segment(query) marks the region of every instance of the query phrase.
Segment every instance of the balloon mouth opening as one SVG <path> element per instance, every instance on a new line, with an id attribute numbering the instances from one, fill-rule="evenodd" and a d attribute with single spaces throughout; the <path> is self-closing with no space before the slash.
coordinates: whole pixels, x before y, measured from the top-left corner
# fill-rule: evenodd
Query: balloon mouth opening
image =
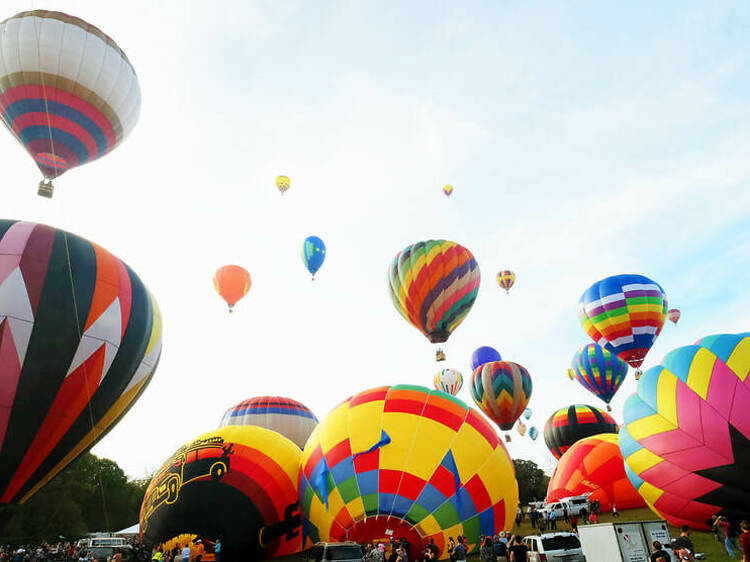
<path id="1" fill-rule="evenodd" d="M 346 540 L 353 540 L 360 543 L 371 543 L 375 545 L 382 543 L 389 549 L 391 540 L 400 541 L 403 537 L 409 542 L 410 550 L 410 557 L 417 558 L 427 542 L 427 538 L 422 536 L 418 529 L 412 524 L 396 515 L 376 514 L 371 516 L 367 516 L 355 523 L 346 533 Z"/>
<path id="2" fill-rule="evenodd" d="M 37 153 L 34 157 L 35 162 L 42 172 L 46 179 L 55 179 L 64 173 L 69 167 L 67 160 L 59 156 L 52 153 Z"/>
<path id="3" fill-rule="evenodd" d="M 450 337 L 450 332 L 446 331 L 435 331 L 427 334 L 427 337 L 431 343 L 444 343 Z"/>
<path id="4" fill-rule="evenodd" d="M 630 366 L 635 369 L 638 369 L 642 364 L 648 351 L 649 350 L 636 349 L 624 352 L 617 356 L 624 361 Z"/>

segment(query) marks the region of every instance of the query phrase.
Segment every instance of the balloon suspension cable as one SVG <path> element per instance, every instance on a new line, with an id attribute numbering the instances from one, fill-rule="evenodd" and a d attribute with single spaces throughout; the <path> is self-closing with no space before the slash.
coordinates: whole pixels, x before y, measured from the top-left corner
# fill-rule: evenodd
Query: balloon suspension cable
<path id="1" fill-rule="evenodd" d="M 54 187 L 51 180 L 43 179 L 38 186 L 38 195 L 45 198 L 51 199 L 54 191 Z"/>

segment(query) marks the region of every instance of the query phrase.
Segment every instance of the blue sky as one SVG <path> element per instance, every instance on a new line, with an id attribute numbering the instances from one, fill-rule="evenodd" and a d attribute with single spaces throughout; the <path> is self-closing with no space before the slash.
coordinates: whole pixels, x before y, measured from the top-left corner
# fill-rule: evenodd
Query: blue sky
<path id="1" fill-rule="evenodd" d="M 373 385 L 430 382 L 437 366 L 429 343 L 394 311 L 387 294 L 385 273 L 393 255 L 410 243 L 435 236 L 456 240 L 475 252 L 484 277 L 476 307 L 447 344 L 448 362 L 469 377 L 468 358 L 475 346 L 489 344 L 528 368 L 534 378 L 533 423 L 541 427 L 552 410 L 574 402 L 598 402 L 564 375 L 573 353 L 588 340 L 577 321 L 577 298 L 592 282 L 611 274 L 637 271 L 658 281 L 684 316 L 677 327 L 668 324 L 645 363 L 653 366 L 669 350 L 712 333 L 750 329 L 750 157 L 750 5 L 744 2 L 567 3 L 537 2 L 231 2 L 211 3 L 58 1 L 54 6 L 23 0 L 5 0 L 4 16 L 34 7 L 54 8 L 83 17 L 114 37 L 138 71 L 143 98 L 142 118 L 130 138 L 108 157 L 60 178 L 52 202 L 34 196 L 38 171 L 10 135 L 0 135 L 5 188 L 0 196 L 6 217 L 43 221 L 89 237 L 129 263 L 156 295 L 165 316 L 163 359 L 148 392 L 94 452 L 114 459 L 135 477 L 155 468 L 181 443 L 217 425 L 225 409 L 249 395 L 284 394 L 307 403 L 320 417 L 346 396 Z M 211 286 L 213 271 L 225 263 L 239 263 L 252 272 L 254 287 L 230 318 Z M 312 233 L 324 238 L 329 258 L 312 284 L 298 257 L 302 240 Z M 551 466 L 544 444 L 514 438 L 510 454 Z M 509 297 L 494 284 L 495 272 L 507 268 L 517 271 L 517 284 Z M 291 176 L 292 188 L 281 198 L 272 183 L 280 172 Z M 616 416 L 635 384 L 631 377 L 613 401 Z M 456 186 L 449 200 L 439 190 L 445 182 Z"/>

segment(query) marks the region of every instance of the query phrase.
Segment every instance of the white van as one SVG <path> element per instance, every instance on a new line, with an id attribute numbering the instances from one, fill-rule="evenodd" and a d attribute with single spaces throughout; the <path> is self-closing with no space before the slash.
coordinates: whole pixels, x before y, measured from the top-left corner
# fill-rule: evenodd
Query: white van
<path id="1" fill-rule="evenodd" d="M 590 513 L 591 509 L 587 496 L 576 496 L 561 499 L 559 501 L 546 504 L 544 508 L 540 512 L 549 514 L 555 512 L 555 517 L 558 521 L 572 514 L 578 516 L 585 510 Z"/>
<path id="2" fill-rule="evenodd" d="M 79 540 L 78 547 L 89 551 L 95 560 L 106 560 L 112 556 L 116 549 L 122 551 L 131 548 L 126 539 L 119 537 L 92 537 Z"/>

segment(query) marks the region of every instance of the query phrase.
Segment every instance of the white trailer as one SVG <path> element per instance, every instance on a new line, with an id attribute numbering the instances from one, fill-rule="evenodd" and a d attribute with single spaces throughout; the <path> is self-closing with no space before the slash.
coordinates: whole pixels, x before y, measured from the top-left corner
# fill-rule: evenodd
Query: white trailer
<path id="1" fill-rule="evenodd" d="M 658 520 L 650 521 L 635 521 L 580 525 L 578 530 L 583 552 L 587 562 L 649 562 L 649 557 L 654 551 L 651 543 L 658 540 L 664 547 L 672 562 L 675 558 L 667 547 L 671 541 L 666 521 Z"/>

